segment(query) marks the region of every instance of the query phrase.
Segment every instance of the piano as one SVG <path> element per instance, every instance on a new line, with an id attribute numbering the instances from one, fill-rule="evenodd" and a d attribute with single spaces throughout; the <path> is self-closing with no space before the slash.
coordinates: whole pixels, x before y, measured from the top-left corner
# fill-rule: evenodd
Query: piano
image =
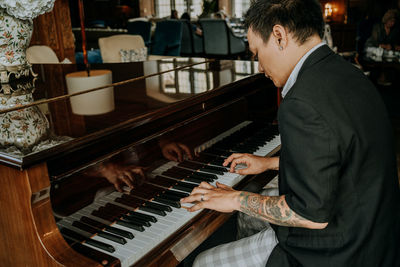
<path id="1" fill-rule="evenodd" d="M 246 176 L 229 173 L 222 165 L 222 160 L 233 152 L 246 152 L 264 156 L 279 152 L 280 138 L 275 122 L 277 107 L 277 91 L 273 84 L 257 71 L 257 62 L 224 60 L 207 60 L 199 58 L 179 58 L 154 61 L 92 65 L 92 69 L 107 69 L 112 71 L 114 86 L 111 100 L 115 106 L 111 112 L 95 115 L 74 114 L 64 75 L 83 69 L 75 64 L 46 64 L 33 66 L 38 78 L 17 80 L 1 85 L 0 136 L 0 241 L 0 262 L 7 266 L 175 266 L 233 215 L 207 210 L 190 213 L 180 206 L 179 199 L 185 196 L 203 180 L 213 184 L 218 181 L 240 190 L 251 181 L 265 184 L 275 176 L 275 172 Z M 105 174 L 113 171 L 126 178 L 127 172 L 135 176 L 134 189 L 120 192 L 115 189 L 115 183 L 122 187 L 121 180 Z M 180 163 L 167 156 L 178 156 L 173 151 L 168 153 L 168 146 L 183 147 L 194 152 L 192 160 L 185 156 Z M 18 106 L 19 110 L 3 111 Z"/>

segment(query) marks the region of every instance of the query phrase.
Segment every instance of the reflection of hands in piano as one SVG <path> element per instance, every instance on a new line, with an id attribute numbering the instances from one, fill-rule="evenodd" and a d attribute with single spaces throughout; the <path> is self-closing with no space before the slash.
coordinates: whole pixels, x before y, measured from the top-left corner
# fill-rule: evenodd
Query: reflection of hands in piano
<path id="1" fill-rule="evenodd" d="M 123 192 L 123 186 L 127 186 L 132 189 L 135 184 L 142 184 L 144 181 L 146 176 L 145 175 L 144 168 L 133 165 L 122 165 L 109 162 L 110 163 L 105 163 L 100 166 L 95 170 L 95 175 L 103 177 L 107 179 L 119 192 Z M 94 173 L 90 174 L 94 175 Z"/>
<path id="2" fill-rule="evenodd" d="M 214 210 L 221 212 L 231 212 L 240 208 L 239 198 L 240 192 L 235 190 L 230 187 L 223 184 L 217 182 L 215 187 L 203 181 L 198 187 L 194 188 L 190 195 L 188 197 L 181 199 L 181 203 L 195 203 L 190 207 L 181 206 L 191 212 L 206 208 Z"/>
<path id="3" fill-rule="evenodd" d="M 191 150 L 184 144 L 176 142 L 172 142 L 168 143 L 160 142 L 160 145 L 163 156 L 168 160 L 181 162 L 184 160 L 184 156 L 188 157 L 189 159 L 193 159 L 193 154 Z"/>
<path id="4" fill-rule="evenodd" d="M 235 153 L 231 155 L 224 161 L 223 166 L 228 166 L 230 163 L 230 172 L 245 175 L 254 174 L 258 174 L 263 172 L 267 170 L 277 170 L 279 167 L 279 157 L 263 157 L 250 154 Z M 235 169 L 238 164 L 244 164 L 248 167 L 240 169 Z"/>

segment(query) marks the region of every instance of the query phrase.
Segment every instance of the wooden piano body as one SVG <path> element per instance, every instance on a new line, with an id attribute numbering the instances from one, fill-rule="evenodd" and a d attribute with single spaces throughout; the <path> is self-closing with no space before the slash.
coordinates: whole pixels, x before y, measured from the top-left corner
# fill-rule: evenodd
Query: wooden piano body
<path id="1" fill-rule="evenodd" d="M 160 140 L 171 142 L 179 141 L 192 149 L 241 122 L 248 120 L 272 122 L 276 116 L 277 104 L 277 91 L 273 84 L 257 71 L 256 62 L 234 61 L 215 61 L 174 70 L 180 67 L 203 61 L 203 59 L 172 59 L 159 61 L 93 65 L 95 69 L 112 69 L 114 82 L 155 74 L 151 77 L 123 85 L 114 87 L 115 110 L 104 115 L 84 116 L 72 113 L 68 98 L 60 97 L 68 93 L 65 84 L 65 74 L 76 71 L 78 67 L 72 64 L 34 66 L 39 75 L 33 95 L 34 99 L 53 99 L 58 96 L 60 100 L 47 103 L 48 110 L 45 115 L 50 123 L 49 132 L 39 141 L 57 140 L 52 144 L 36 151 L 26 150 L 10 152 L 9 146 L 0 146 L 0 241 L 0 261 L 2 266 L 119 266 L 119 260 L 97 261 L 92 259 L 101 257 L 86 252 L 78 253 L 65 241 L 58 228 L 54 214 L 67 215 L 91 203 L 98 189 L 111 185 L 104 179 L 89 179 L 83 174 L 100 163 L 111 161 L 128 161 L 146 167 L 161 161 Z M 170 250 L 183 239 L 193 240 L 194 247 L 203 241 L 228 219 L 231 215 L 204 210 L 135 263 L 135 266 L 176 266 L 181 259 Z M 163 74 L 156 74 L 166 70 L 173 70 Z M 243 180 L 238 188 L 245 184 Z M 247 181 L 255 177 L 247 177 Z"/>

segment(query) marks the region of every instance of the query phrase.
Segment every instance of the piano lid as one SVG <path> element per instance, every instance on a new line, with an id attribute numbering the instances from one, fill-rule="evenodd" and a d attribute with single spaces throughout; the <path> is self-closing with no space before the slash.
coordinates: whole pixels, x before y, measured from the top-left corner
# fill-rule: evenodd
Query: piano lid
<path id="1" fill-rule="evenodd" d="M 66 96 L 74 92 L 67 88 L 65 75 L 82 70 L 82 66 L 71 64 L 50 64 L 34 65 L 34 70 L 38 75 L 37 80 L 26 80 L 2 85 L 0 93 L 0 111 L 11 108 L 41 101 L 46 103 L 0 114 L 0 162 L 20 168 L 45 160 L 53 156 L 70 150 L 88 143 L 127 127 L 131 129 L 152 121 L 188 108 L 200 96 L 217 94 L 226 85 L 257 73 L 257 62 L 243 61 L 215 61 L 204 63 L 207 59 L 199 58 L 177 58 L 154 61 L 124 63 L 102 64 L 91 65 L 93 72 L 97 70 L 111 70 L 113 83 L 123 83 L 110 89 L 99 98 L 92 93 L 71 97 Z M 89 111 L 78 111 L 73 108 L 75 100 L 80 101 L 79 106 L 87 107 Z M 99 114 L 89 115 L 92 104 Z M 127 83 L 123 82 L 137 77 L 135 81 Z"/>

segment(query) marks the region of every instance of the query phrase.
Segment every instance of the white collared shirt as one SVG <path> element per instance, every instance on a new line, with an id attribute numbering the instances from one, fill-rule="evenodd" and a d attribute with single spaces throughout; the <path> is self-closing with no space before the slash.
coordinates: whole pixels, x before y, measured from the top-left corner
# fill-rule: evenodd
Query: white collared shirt
<path id="1" fill-rule="evenodd" d="M 295 83 L 297 79 L 298 74 L 304 62 L 312 52 L 316 51 L 315 50 L 323 45 L 325 45 L 325 42 L 322 42 L 316 45 L 307 52 L 298 62 L 292 71 L 286 83 L 285 84 L 281 93 L 283 98 L 286 95 Z"/>

